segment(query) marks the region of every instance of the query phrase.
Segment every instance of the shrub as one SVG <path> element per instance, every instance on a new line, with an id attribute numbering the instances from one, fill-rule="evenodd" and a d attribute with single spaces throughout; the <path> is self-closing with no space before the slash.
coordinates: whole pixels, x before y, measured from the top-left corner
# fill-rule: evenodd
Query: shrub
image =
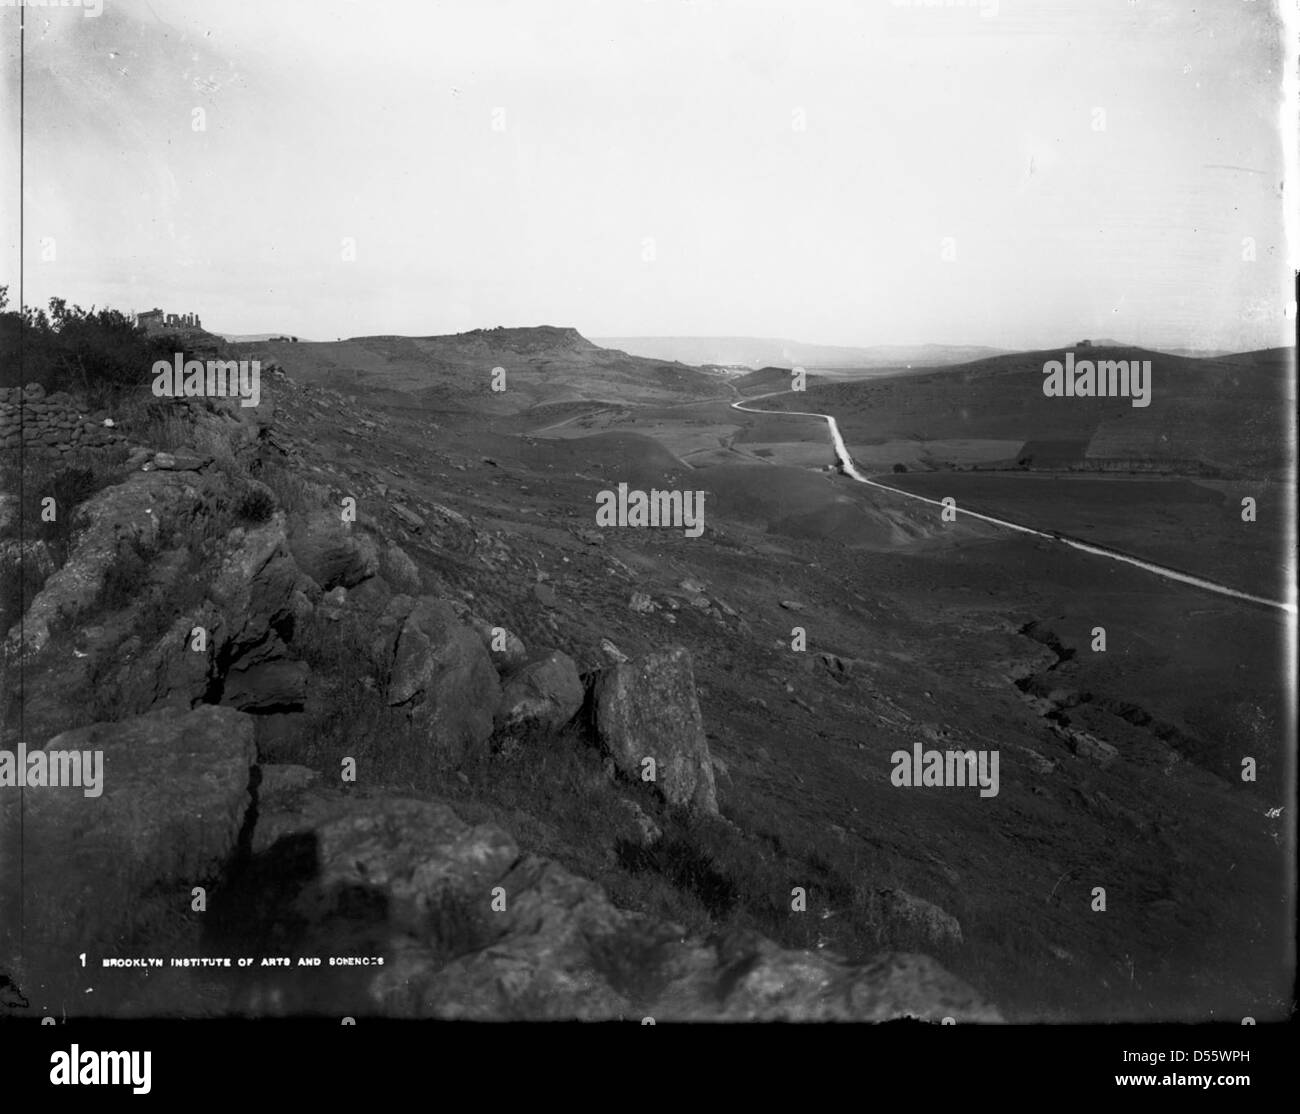
<path id="1" fill-rule="evenodd" d="M 0 386 L 19 386 L 35 380 L 50 390 L 76 391 L 86 396 L 93 405 L 102 405 L 127 386 L 148 386 L 155 360 L 171 360 L 175 341 L 149 334 L 127 315 L 115 310 L 85 310 L 60 298 L 50 299 L 48 312 L 32 308 L 19 312 L 0 312 Z"/>
<path id="2" fill-rule="evenodd" d="M 276 461 L 264 461 L 253 471 L 256 478 L 263 482 L 272 493 L 278 506 L 288 514 L 313 509 L 317 504 L 305 480 L 293 470 Z"/>
<path id="3" fill-rule="evenodd" d="M 253 480 L 245 486 L 240 494 L 236 508 L 237 515 L 243 520 L 257 524 L 264 523 L 272 517 L 276 508 L 276 497 L 269 487 Z"/>

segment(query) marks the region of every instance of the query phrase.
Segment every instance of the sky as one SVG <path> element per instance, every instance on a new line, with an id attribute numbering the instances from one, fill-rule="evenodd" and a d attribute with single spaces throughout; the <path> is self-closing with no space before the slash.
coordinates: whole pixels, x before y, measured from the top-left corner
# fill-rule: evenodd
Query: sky
<path id="1" fill-rule="evenodd" d="M 1292 259 L 1283 222 L 1284 141 L 1282 28 L 1268 0 L 991 0 L 942 6 L 874 0 L 92 0 L 83 7 L 9 7 L 0 0 L 0 281 L 17 301 L 21 236 L 23 300 L 199 313 L 205 328 L 228 333 L 286 332 L 313 339 L 376 334 L 432 335 L 500 325 L 569 325 L 589 336 L 749 335 L 848 345 L 942 343 L 1042 349 L 1096 336 L 1156 347 L 1253 349 L 1293 341 Z"/>

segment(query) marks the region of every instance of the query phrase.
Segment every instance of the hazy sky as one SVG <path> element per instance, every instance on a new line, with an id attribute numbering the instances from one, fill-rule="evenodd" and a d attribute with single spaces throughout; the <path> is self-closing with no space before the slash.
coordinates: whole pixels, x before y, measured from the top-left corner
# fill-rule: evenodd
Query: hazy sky
<path id="1" fill-rule="evenodd" d="M 1283 220 L 1280 31 L 1268 0 L 1014 0 L 943 7 L 875 0 L 448 0 L 104 0 L 98 18 L 75 6 L 25 9 L 25 299 L 199 312 L 206 327 L 237 334 L 280 330 L 314 338 L 380 333 L 432 334 L 499 325 L 568 324 L 588 335 L 774 335 L 829 344 L 967 343 L 1046 348 L 1090 335 L 1164 346 L 1251 348 L 1289 342 L 1295 328 Z M 18 8 L 0 7 L 4 51 L 1 282 L 17 287 Z"/>

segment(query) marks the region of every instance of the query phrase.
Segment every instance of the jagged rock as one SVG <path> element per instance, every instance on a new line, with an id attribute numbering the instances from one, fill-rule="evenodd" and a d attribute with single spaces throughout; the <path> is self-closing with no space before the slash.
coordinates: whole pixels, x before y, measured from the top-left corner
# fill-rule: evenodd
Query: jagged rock
<path id="1" fill-rule="evenodd" d="M 499 674 L 504 675 L 523 666 L 530 659 L 526 647 L 522 640 L 509 629 L 491 623 L 470 611 L 466 605 L 452 599 L 451 603 L 459 618 L 473 629 L 483 644 Z"/>
<path id="2" fill-rule="evenodd" d="M 208 591 L 208 597 L 216 606 L 221 616 L 210 636 L 220 648 L 224 661 L 243 667 L 286 656 L 282 633 L 292 630 L 294 618 L 301 610 L 300 596 L 320 600 L 320 587 L 302 573 L 288 553 L 285 516 L 277 510 L 267 522 L 251 529 L 235 528 L 226 540 L 227 553 Z"/>
<path id="3" fill-rule="evenodd" d="M 165 709 L 115 722 L 99 723 L 55 736 L 46 743 L 46 751 L 103 751 L 101 795 L 87 798 L 82 787 L 28 787 L 22 795 L 25 962 L 36 967 L 47 957 L 65 971 L 68 956 L 109 944 L 134 913 L 138 901 L 158 887 L 177 886 L 188 895 L 189 888 L 215 877 L 234 850 L 249 806 L 250 767 L 255 761 L 252 719 L 232 709 L 205 706 L 189 711 Z M 0 847 L 18 846 L 19 792 L 0 787 Z M 0 909 L 17 909 L 18 857 L 0 855 Z M 0 967 L 5 967 L 17 944 L 15 918 L 0 916 Z"/>
<path id="4" fill-rule="evenodd" d="M 212 457 L 193 453 L 160 453 L 155 454 L 153 461 L 155 468 L 162 470 L 185 471 L 199 471 L 212 463 Z"/>
<path id="5" fill-rule="evenodd" d="M 600 1019 L 713 1020 L 885 1020 L 908 1016 L 931 1020 L 998 1021 L 1000 1016 L 967 986 L 924 955 L 887 955 L 853 966 L 828 953 L 784 950 L 754 932 L 736 932 L 707 941 L 687 935 L 681 926 L 615 907 L 600 887 L 532 854 L 520 858 L 514 840 L 492 824 L 470 826 L 439 802 L 346 796 L 337 790 L 299 788 L 260 811 L 251 843 L 268 895 L 248 894 L 250 907 L 265 909 L 277 899 L 308 927 L 296 946 L 303 954 L 338 954 L 339 920 L 346 918 L 349 950 L 385 956 L 384 965 L 353 969 L 346 991 L 349 1012 L 359 1015 L 489 1020 Z M 262 979 L 276 982 L 282 1011 L 294 1013 L 320 988 L 320 973 L 289 970 L 263 972 Z M 286 880 L 278 859 L 293 850 L 311 855 L 299 871 L 298 893 L 280 896 Z"/>
<path id="6" fill-rule="evenodd" d="M 653 612 L 659 610 L 659 606 L 648 594 L 638 591 L 633 593 L 629 602 L 629 608 L 634 612 L 641 614 L 648 614 Z"/>
<path id="7" fill-rule="evenodd" d="M 878 891 L 882 906 L 887 916 L 912 928 L 920 930 L 932 943 L 947 944 L 960 944 L 963 940 L 961 928 L 958 919 L 936 905 L 897 888 Z"/>
<path id="8" fill-rule="evenodd" d="M 223 702 L 257 710 L 302 706 L 302 686 L 295 677 L 304 667 L 280 665 L 289 654 L 284 640 L 313 612 L 307 590 L 319 595 L 319 588 L 299 571 L 285 548 L 284 516 L 277 511 L 270 520 L 253 529 L 236 528 L 226 537 L 218 569 L 208 589 L 208 598 L 176 618 L 162 637 L 139 651 L 113 650 L 114 663 L 98 683 L 116 694 L 116 705 L 126 714 L 138 714 L 160 705 L 188 708 L 202 700 L 217 699 L 227 674 L 231 683 Z M 157 572 L 174 580 L 185 574 L 184 561 L 159 560 Z"/>
<path id="9" fill-rule="evenodd" d="M 818 655 L 818 659 L 825 668 L 835 679 L 843 681 L 848 679 L 852 676 L 854 663 L 852 659 L 846 659 L 834 654 L 823 652 Z"/>
<path id="10" fill-rule="evenodd" d="M 338 511 L 323 508 L 312 512 L 304 519 L 295 521 L 290 530 L 289 547 L 299 567 L 326 592 L 338 586 L 351 588 L 379 572 L 379 551 L 373 539 L 342 521 Z"/>
<path id="11" fill-rule="evenodd" d="M 201 494 L 191 473 L 134 473 L 123 483 L 100 490 L 75 511 L 78 531 L 72 552 L 64 566 L 52 574 L 29 607 L 20 635 L 17 623 L 9 632 L 8 641 L 16 649 L 21 636 L 23 652 L 38 652 L 48 643 L 50 624 L 62 620 L 74 620 L 95 602 L 102 588 L 107 570 L 115 563 L 124 547 L 138 539 L 149 545 L 157 542 L 161 523 L 183 521 L 199 504 Z"/>
<path id="12" fill-rule="evenodd" d="M 780 600 L 780 606 L 785 609 L 795 611 L 800 611 L 804 610 L 804 605 L 796 601 L 788 600 Z"/>
<path id="13" fill-rule="evenodd" d="M 504 683 L 500 707 L 496 718 L 499 729 L 512 733 L 529 726 L 544 729 L 558 729 L 570 720 L 582 706 L 585 692 L 576 666 L 571 658 L 559 651 L 552 651 L 545 656 L 529 662 L 511 674 Z"/>
<path id="14" fill-rule="evenodd" d="M 452 606 L 446 601 L 423 597 L 412 602 L 401 623 L 387 668 L 387 702 L 392 706 L 408 706 L 428 731 L 432 743 L 456 756 L 486 741 L 492 732 L 493 718 L 500 701 L 498 676 L 477 634 L 458 619 Z M 390 627 L 409 597 L 396 596 L 380 621 L 381 633 Z"/>
<path id="15" fill-rule="evenodd" d="M 425 523 L 423 518 L 400 503 L 394 503 L 391 508 L 392 513 L 405 525 L 417 534 L 423 530 Z"/>
<path id="16" fill-rule="evenodd" d="M 448 521 L 466 531 L 473 531 L 473 525 L 466 517 L 451 508 L 436 503 L 431 505 L 432 511 Z"/>
<path id="17" fill-rule="evenodd" d="M 641 780 L 644 758 L 655 758 L 657 788 L 670 803 L 716 814 L 717 806 L 713 773 L 688 650 L 676 646 L 666 652 L 648 655 L 633 662 L 617 664 L 595 674 L 592 685 L 593 718 L 599 740 L 623 775 Z"/>
<path id="18" fill-rule="evenodd" d="M 255 665 L 247 669 L 232 669 L 226 674 L 221 703 L 248 712 L 281 712 L 301 710 L 306 699 L 310 670 L 304 661 L 275 660 Z"/>
<path id="19" fill-rule="evenodd" d="M 625 654 L 611 641 L 607 638 L 603 638 L 600 643 L 601 650 L 608 660 L 614 663 L 625 663 L 632 660 Z"/>
<path id="20" fill-rule="evenodd" d="M 138 654 L 115 653 L 119 663 L 99 682 L 116 694 L 117 706 L 125 715 L 137 715 L 158 707 L 175 707 L 186 711 L 201 701 L 217 680 L 216 658 L 217 647 L 210 638 L 202 653 L 194 649 L 194 628 L 199 627 L 209 632 L 220 626 L 220 617 L 209 602 L 190 615 L 178 617 L 164 634 Z"/>
<path id="21" fill-rule="evenodd" d="M 1061 733 L 1065 736 L 1067 744 L 1076 755 L 1107 766 L 1119 756 L 1119 751 L 1114 745 L 1085 732 L 1070 728 L 1061 728 Z"/>
<path id="22" fill-rule="evenodd" d="M 396 543 L 390 543 L 384 551 L 381 561 L 381 573 L 396 592 L 416 595 L 420 593 L 422 585 L 419 570 L 414 561 Z"/>

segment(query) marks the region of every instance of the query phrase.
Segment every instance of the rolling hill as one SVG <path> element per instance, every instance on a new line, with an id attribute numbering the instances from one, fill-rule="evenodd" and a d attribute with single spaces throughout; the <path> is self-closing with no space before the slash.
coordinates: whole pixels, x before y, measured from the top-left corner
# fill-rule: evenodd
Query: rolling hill
<path id="1" fill-rule="evenodd" d="M 1281 476 L 1290 458 L 1281 426 L 1294 398 L 1294 350 L 1273 349 L 1224 357 L 1197 359 L 1134 348 L 1094 347 L 1086 351 L 1092 360 L 1151 360 L 1152 400 L 1147 408 L 1135 408 L 1127 398 L 1056 398 L 1043 395 L 1043 363 L 1064 357 L 1062 349 L 1004 355 L 931 372 L 859 382 L 811 383 L 805 395 L 768 399 L 768 407 L 834 413 L 848 444 L 871 445 L 893 440 L 932 443 L 951 441 L 1021 442 L 1018 457 L 1030 456 L 1038 464 L 1080 465 L 1114 461 L 1163 462 L 1230 476 Z M 779 376 L 768 376 L 762 384 L 780 390 Z"/>
<path id="2" fill-rule="evenodd" d="M 338 389 L 405 392 L 438 409 L 475 411 L 501 416 L 525 411 L 537 406 L 588 400 L 647 403 L 701 399 L 724 394 L 717 377 L 678 363 L 632 356 L 597 346 L 570 327 L 480 329 L 455 335 L 419 337 L 385 336 L 357 337 L 335 342 L 258 343 L 254 351 L 272 355 L 295 380 Z M 493 370 L 505 369 L 504 390 L 493 391 Z M 253 346 L 234 346 L 252 352 Z"/>

